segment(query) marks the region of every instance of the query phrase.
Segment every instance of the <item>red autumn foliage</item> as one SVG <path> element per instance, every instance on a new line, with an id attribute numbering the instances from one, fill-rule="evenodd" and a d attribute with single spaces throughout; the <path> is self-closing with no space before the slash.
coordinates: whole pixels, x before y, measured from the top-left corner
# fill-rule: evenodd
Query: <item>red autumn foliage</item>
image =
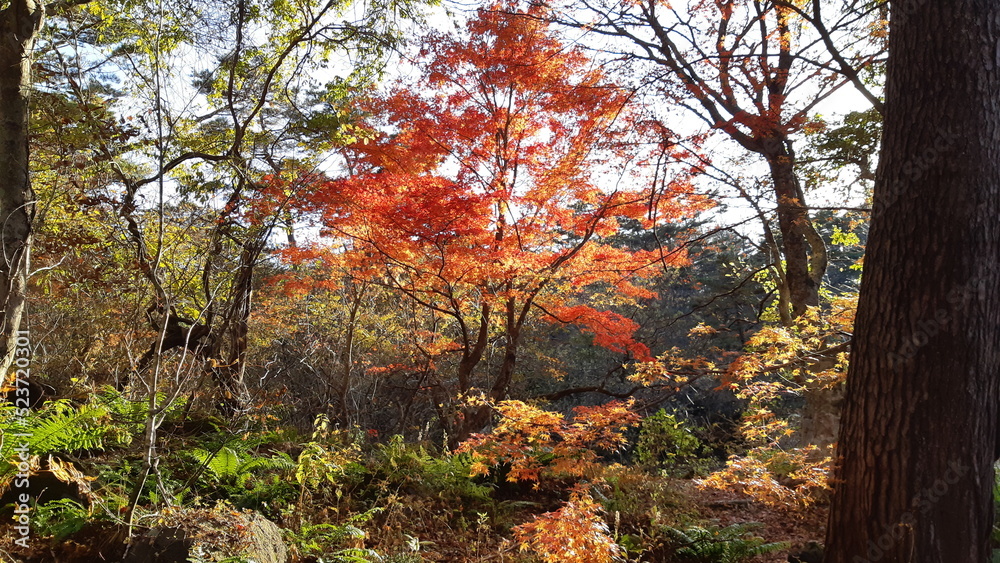
<path id="1" fill-rule="evenodd" d="M 627 249 L 612 243 L 624 224 L 652 227 L 657 221 L 676 220 L 711 205 L 693 193 L 688 170 L 681 170 L 673 181 L 663 182 L 663 169 L 654 177 L 645 133 L 651 128 L 632 101 L 631 91 L 613 83 L 578 49 L 563 43 L 547 25 L 508 5 L 483 8 L 462 33 L 430 35 L 414 63 L 422 77 L 366 100 L 370 134 L 347 150 L 353 174 L 343 178 L 270 179 L 274 193 L 288 193 L 288 183 L 305 185 L 294 205 L 316 215 L 325 235 L 345 242 L 344 259 L 353 273 L 394 289 L 447 322 L 451 345 L 435 348 L 435 353 L 459 356 L 458 393 L 475 387 L 474 375 L 488 341 L 502 336 L 504 358 L 489 387 L 491 399 L 503 399 L 511 380 L 525 323 L 536 316 L 576 325 L 593 334 L 595 344 L 648 361 L 650 351 L 632 337 L 638 325 L 616 313 L 598 310 L 585 302 L 588 287 L 610 287 L 611 305 L 654 296 L 639 283 L 659 268 L 686 264 L 685 253 Z"/>

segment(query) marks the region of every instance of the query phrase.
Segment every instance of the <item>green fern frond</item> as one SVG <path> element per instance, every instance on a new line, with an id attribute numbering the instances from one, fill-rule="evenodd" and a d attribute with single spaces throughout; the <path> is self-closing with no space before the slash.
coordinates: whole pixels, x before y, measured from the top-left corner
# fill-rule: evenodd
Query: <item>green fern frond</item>
<path id="1" fill-rule="evenodd" d="M 16 466 L 9 462 L 15 459 L 15 448 L 26 446 L 31 456 L 39 456 L 55 452 L 71 453 L 83 450 L 103 450 L 110 445 L 130 441 L 131 434 L 112 422 L 108 408 L 97 401 L 78 406 L 67 400 L 57 400 L 49 403 L 44 409 L 28 411 L 27 416 L 18 417 L 16 409 L 0 408 L 0 467 L 0 483 L 6 483 L 16 472 Z"/>
<path id="2" fill-rule="evenodd" d="M 129 399 L 111 386 L 107 386 L 94 396 L 92 401 L 107 408 L 113 420 L 117 423 L 133 426 L 135 431 L 140 431 L 144 425 L 147 418 L 149 405 L 147 400 L 138 401 Z M 186 404 L 186 398 L 176 398 L 166 405 L 167 395 L 158 391 L 156 405 L 162 405 L 164 410 L 161 415 L 166 421 L 174 418 L 182 413 Z"/>
<path id="3" fill-rule="evenodd" d="M 278 471 L 293 471 L 297 466 L 296 462 L 287 454 L 282 452 L 271 457 L 253 457 L 245 461 L 239 469 L 240 474 L 250 474 L 255 472 Z"/>
<path id="4" fill-rule="evenodd" d="M 28 416 L 21 419 L 5 416 L 0 423 L 0 431 L 5 436 L 0 452 L 3 459 L 9 459 L 14 447 L 26 442 L 32 455 L 39 455 L 58 451 L 70 452 L 88 449 L 103 449 L 105 436 L 111 431 L 107 423 L 108 411 L 102 407 L 88 404 L 78 407 L 73 406 L 67 401 L 56 401 L 44 410 L 31 412 Z"/>
<path id="5" fill-rule="evenodd" d="M 69 452 L 90 449 L 104 449 L 104 438 L 108 432 L 107 422 L 108 410 L 101 406 L 87 404 L 76 408 L 68 408 L 55 411 L 49 416 L 40 419 L 31 429 L 30 445 L 32 452 L 37 455 L 58 451 Z"/>
<path id="6" fill-rule="evenodd" d="M 668 527 L 664 529 L 672 542 L 678 546 L 675 555 L 679 560 L 694 563 L 737 563 L 787 548 L 788 542 L 775 542 L 769 543 L 751 532 L 762 527 L 760 523 L 742 523 L 720 528 L 716 526 L 706 527 L 691 526 L 683 530 Z"/>
<path id="7" fill-rule="evenodd" d="M 192 450 L 191 454 L 202 464 L 216 477 L 223 480 L 231 479 L 238 476 L 242 461 L 240 454 L 230 447 L 223 447 L 217 451 L 211 452 L 201 449 Z"/>
<path id="8" fill-rule="evenodd" d="M 200 463 L 206 467 L 213 476 L 222 481 L 234 482 L 239 485 L 244 485 L 254 473 L 268 471 L 289 471 L 295 469 L 296 464 L 291 457 L 283 453 L 270 457 L 253 457 L 248 454 L 242 454 L 233 448 L 226 446 L 213 453 L 203 449 L 190 450 L 190 454 Z"/>

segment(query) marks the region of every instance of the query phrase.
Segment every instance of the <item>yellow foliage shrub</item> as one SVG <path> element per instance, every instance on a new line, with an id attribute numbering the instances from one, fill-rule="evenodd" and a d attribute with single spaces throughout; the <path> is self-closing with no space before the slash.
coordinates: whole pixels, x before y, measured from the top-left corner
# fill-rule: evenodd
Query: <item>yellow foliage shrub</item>
<path id="1" fill-rule="evenodd" d="M 459 452 L 472 452 L 473 459 L 472 474 L 489 474 L 490 468 L 506 462 L 511 466 L 507 481 L 538 481 L 543 477 L 583 477 L 594 467 L 599 455 L 595 450 L 616 451 L 626 444 L 625 431 L 638 423 L 639 416 L 630 410 L 631 404 L 617 401 L 593 407 L 575 407 L 573 420 L 567 421 L 563 415 L 536 407 L 520 401 L 510 400 L 501 402 L 494 407 L 501 417 L 490 434 L 473 436 L 459 447 Z"/>
<path id="2" fill-rule="evenodd" d="M 558 510 L 537 516 L 534 520 L 514 528 L 515 537 L 521 544 L 522 551 L 531 550 L 547 563 L 608 563 L 619 560 L 620 551 L 618 545 L 610 535 L 608 527 L 600 515 L 601 507 L 588 493 L 578 490 L 571 494 L 570 499 Z"/>

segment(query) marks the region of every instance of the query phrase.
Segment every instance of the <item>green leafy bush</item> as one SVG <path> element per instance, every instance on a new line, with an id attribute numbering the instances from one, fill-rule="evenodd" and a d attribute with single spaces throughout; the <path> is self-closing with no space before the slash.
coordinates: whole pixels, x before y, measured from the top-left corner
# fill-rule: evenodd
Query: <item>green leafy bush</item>
<path id="1" fill-rule="evenodd" d="M 33 531 L 42 536 L 50 536 L 56 541 L 60 541 L 80 531 L 87 523 L 90 515 L 87 509 L 74 500 L 66 498 L 49 501 L 35 507 L 32 514 L 33 524 Z"/>
<path id="2" fill-rule="evenodd" d="M 706 474 L 712 463 L 709 453 L 695 433 L 695 429 L 689 426 L 682 420 L 678 420 L 677 416 L 662 409 L 642 421 L 639 438 L 636 448 L 636 456 L 640 464 L 663 471 L 665 475 L 687 478 Z"/>
<path id="3" fill-rule="evenodd" d="M 364 563 L 372 561 L 381 561 L 379 554 L 373 550 L 364 548 L 363 541 L 368 535 L 358 526 L 369 521 L 383 509 L 374 508 L 353 516 L 342 524 L 323 523 L 313 524 L 303 524 L 295 531 L 286 531 L 286 535 L 294 551 L 301 557 L 317 557 L 319 561 L 346 563 Z"/>
<path id="4" fill-rule="evenodd" d="M 386 443 L 380 445 L 371 462 L 372 469 L 385 483 L 404 488 L 411 492 L 459 500 L 470 509 L 472 504 L 492 503 L 493 487 L 471 477 L 473 460 L 471 454 L 444 454 L 440 456 L 433 455 L 422 445 L 407 444 L 400 435 L 395 435 Z"/>

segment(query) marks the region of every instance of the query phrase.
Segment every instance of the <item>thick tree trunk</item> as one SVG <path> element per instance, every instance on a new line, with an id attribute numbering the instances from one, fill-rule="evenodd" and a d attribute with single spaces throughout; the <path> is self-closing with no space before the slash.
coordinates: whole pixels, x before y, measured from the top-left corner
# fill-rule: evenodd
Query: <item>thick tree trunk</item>
<path id="1" fill-rule="evenodd" d="M 949 2 L 892 2 L 884 137 L 852 352 L 827 543 L 827 563 L 981 563 L 991 559 L 993 465 L 997 435 L 998 375 L 1000 371 L 1000 30 L 1000 3 L 984 0 L 957 0 Z"/>
<path id="2" fill-rule="evenodd" d="M 35 40 L 43 21 L 44 6 L 32 0 L 15 0 L 0 12 L 0 221 L 0 308 L 0 374 L 6 374 L 13 360 L 17 333 L 25 306 L 27 277 L 35 204 L 29 176 L 28 143 L 29 110 L 28 101 L 31 85 L 31 57 Z"/>

